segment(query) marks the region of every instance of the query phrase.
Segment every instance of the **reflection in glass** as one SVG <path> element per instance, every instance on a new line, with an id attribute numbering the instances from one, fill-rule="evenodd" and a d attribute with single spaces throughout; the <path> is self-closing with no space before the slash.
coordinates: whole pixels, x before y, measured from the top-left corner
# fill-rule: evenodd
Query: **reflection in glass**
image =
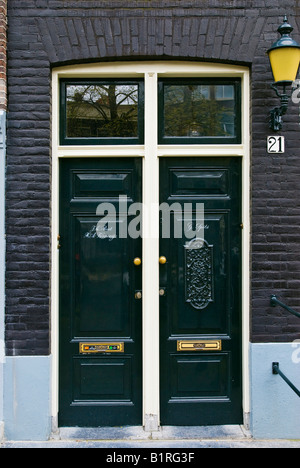
<path id="1" fill-rule="evenodd" d="M 90 83 L 85 85 L 81 84 L 67 85 L 66 90 L 66 114 L 67 119 L 66 134 L 67 138 L 78 138 L 82 137 L 91 138 L 134 138 L 138 137 L 138 84 L 117 84 L 115 83 L 95 84 Z"/>
<path id="2" fill-rule="evenodd" d="M 191 138 L 212 137 L 236 137 L 235 120 L 236 109 L 235 96 L 235 86 L 230 84 L 220 85 L 197 85 L 193 84 L 173 85 L 164 85 L 164 137 L 187 137 Z"/>

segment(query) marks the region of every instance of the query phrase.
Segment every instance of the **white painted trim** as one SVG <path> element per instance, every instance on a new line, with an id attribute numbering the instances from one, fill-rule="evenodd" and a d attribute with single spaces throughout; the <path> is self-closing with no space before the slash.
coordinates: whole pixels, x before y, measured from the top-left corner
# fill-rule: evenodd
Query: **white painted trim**
<path id="1" fill-rule="evenodd" d="M 53 98 L 52 103 L 52 169 L 51 192 L 51 205 L 52 209 L 51 224 L 52 229 L 51 232 L 51 293 L 51 352 L 53 357 L 52 362 L 51 397 L 51 415 L 54 420 L 58 415 L 59 387 L 59 374 L 58 370 L 59 362 L 59 251 L 57 248 L 57 237 L 59 233 L 59 158 L 58 154 L 59 124 L 59 81 L 55 73 L 53 73 L 52 86 L 52 94 Z"/>
<path id="2" fill-rule="evenodd" d="M 222 156 L 239 157 L 243 157 L 245 152 L 244 145 L 180 145 L 176 145 L 176 147 L 171 145 L 158 145 L 158 153 L 159 157 L 178 157 L 197 157 L 201 156 L 206 157 L 220 157 L 220 151 Z"/>
<path id="3" fill-rule="evenodd" d="M 242 140 L 244 152 L 242 162 L 242 221 L 243 225 L 242 240 L 242 316 L 243 320 L 242 324 L 243 342 L 243 407 L 244 415 L 248 415 L 251 411 L 250 398 L 250 359 L 249 355 L 250 337 L 250 272 L 251 265 L 250 260 L 251 232 L 251 218 L 250 195 L 250 187 L 251 141 L 250 136 L 251 132 L 250 125 L 250 74 L 248 69 L 244 74 L 242 82 Z"/>
<path id="4" fill-rule="evenodd" d="M 176 61 L 172 62 L 152 61 L 149 62 L 138 61 L 134 62 L 114 62 L 73 65 L 58 68 L 53 70 L 53 74 L 57 75 L 61 78 L 97 78 L 101 77 L 105 78 L 118 77 L 131 78 L 139 76 L 143 78 L 146 73 L 156 73 L 160 76 L 173 77 L 243 77 L 245 73 L 249 72 L 248 68 L 240 66 L 225 64 L 227 65 L 207 62 L 194 62 Z"/>
<path id="5" fill-rule="evenodd" d="M 59 147 L 57 150 L 57 154 L 59 158 L 66 157 L 85 157 L 97 157 L 95 158 L 104 157 L 145 157 L 145 149 L 144 145 L 138 146 L 120 146 L 104 146 L 100 147 L 96 146 L 91 146 Z"/>
<path id="6" fill-rule="evenodd" d="M 53 365 L 52 374 L 52 416 L 56 419 L 58 411 L 58 349 L 59 333 L 58 320 L 59 274 L 59 252 L 57 248 L 57 235 L 59 231 L 59 189 L 58 185 L 59 175 L 59 159 L 67 157 L 143 157 L 143 196 L 146 203 L 157 203 L 159 198 L 158 171 L 159 157 L 175 156 L 216 157 L 224 156 L 242 157 L 242 208 L 244 229 L 242 234 L 243 248 L 242 256 L 243 326 L 243 397 L 244 413 L 250 413 L 249 337 L 250 333 L 250 177 L 250 73 L 247 67 L 209 63 L 177 61 L 179 62 L 116 62 L 75 65 L 54 69 L 52 75 L 52 243 L 51 266 L 51 309 Z M 80 78 L 107 77 L 135 78 L 140 77 L 145 79 L 145 145 L 133 146 L 59 146 L 59 78 Z M 240 77 L 242 81 L 242 145 L 157 145 L 157 89 L 156 85 L 158 77 Z M 143 342 L 144 424 L 159 417 L 159 316 L 158 307 L 159 267 L 157 262 L 159 255 L 159 237 L 145 240 L 143 248 L 143 295 L 144 299 L 143 316 Z M 158 232 L 158 215 L 153 226 L 155 232 Z"/>
<path id="7" fill-rule="evenodd" d="M 157 90 L 158 80 L 157 73 L 145 73 L 145 123 L 145 155 L 143 167 L 143 201 L 144 205 L 155 211 L 151 216 L 144 216 L 143 223 L 144 238 L 143 243 L 143 387 L 144 407 L 143 422 L 145 427 L 149 424 L 149 420 L 159 422 L 159 343 L 159 228 L 159 160 L 157 154 L 157 125 L 158 107 Z"/>

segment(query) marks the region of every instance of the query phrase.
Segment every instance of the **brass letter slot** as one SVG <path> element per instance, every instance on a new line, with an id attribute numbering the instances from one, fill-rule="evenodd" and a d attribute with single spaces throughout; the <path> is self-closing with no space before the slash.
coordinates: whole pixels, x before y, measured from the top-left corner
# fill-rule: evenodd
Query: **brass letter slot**
<path id="1" fill-rule="evenodd" d="M 196 340 L 194 341 L 177 341 L 177 351 L 221 351 L 222 349 L 222 341 L 220 340 Z"/>
<path id="2" fill-rule="evenodd" d="M 124 343 L 122 342 L 115 342 L 107 343 L 100 342 L 96 343 L 80 343 L 79 346 L 79 350 L 80 354 L 85 354 L 106 353 L 124 353 Z"/>

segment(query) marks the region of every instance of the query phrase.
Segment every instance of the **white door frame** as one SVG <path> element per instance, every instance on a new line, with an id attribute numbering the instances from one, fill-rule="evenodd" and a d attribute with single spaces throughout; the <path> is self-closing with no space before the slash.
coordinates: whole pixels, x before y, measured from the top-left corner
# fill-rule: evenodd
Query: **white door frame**
<path id="1" fill-rule="evenodd" d="M 52 241 L 51 264 L 51 346 L 53 363 L 52 370 L 52 419 L 57 422 L 58 408 L 59 317 L 58 313 L 59 295 L 59 251 L 57 247 L 57 237 L 59 233 L 59 159 L 71 157 L 143 157 L 143 201 L 148 207 L 159 206 L 159 157 L 242 157 L 242 219 L 243 223 L 242 242 L 242 302 L 243 324 L 243 404 L 244 414 L 250 413 L 249 344 L 250 316 L 249 310 L 250 298 L 250 76 L 249 69 L 245 67 L 201 62 L 179 62 L 122 62 L 67 66 L 54 69 L 52 73 Z M 59 82 L 60 78 L 144 78 L 145 88 L 145 144 L 133 146 L 59 146 Z M 231 145 L 157 145 L 158 127 L 158 78 L 173 77 L 179 78 L 194 77 L 242 78 L 242 144 Z M 159 376 L 159 220 L 158 214 L 151 221 L 151 228 L 144 219 L 144 230 L 151 229 L 151 236 L 146 236 L 143 241 L 143 424 L 146 430 L 157 430 L 160 422 Z"/>

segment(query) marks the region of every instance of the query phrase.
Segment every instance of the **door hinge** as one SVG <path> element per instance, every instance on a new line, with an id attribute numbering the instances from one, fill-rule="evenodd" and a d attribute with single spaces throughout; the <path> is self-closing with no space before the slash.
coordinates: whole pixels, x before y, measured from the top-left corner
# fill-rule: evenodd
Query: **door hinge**
<path id="1" fill-rule="evenodd" d="M 57 249 L 60 249 L 61 247 L 60 241 L 61 237 L 58 233 L 57 238 Z"/>
<path id="2" fill-rule="evenodd" d="M 244 229 L 244 224 L 242 222 L 240 225 L 241 230 L 242 229 Z"/>

